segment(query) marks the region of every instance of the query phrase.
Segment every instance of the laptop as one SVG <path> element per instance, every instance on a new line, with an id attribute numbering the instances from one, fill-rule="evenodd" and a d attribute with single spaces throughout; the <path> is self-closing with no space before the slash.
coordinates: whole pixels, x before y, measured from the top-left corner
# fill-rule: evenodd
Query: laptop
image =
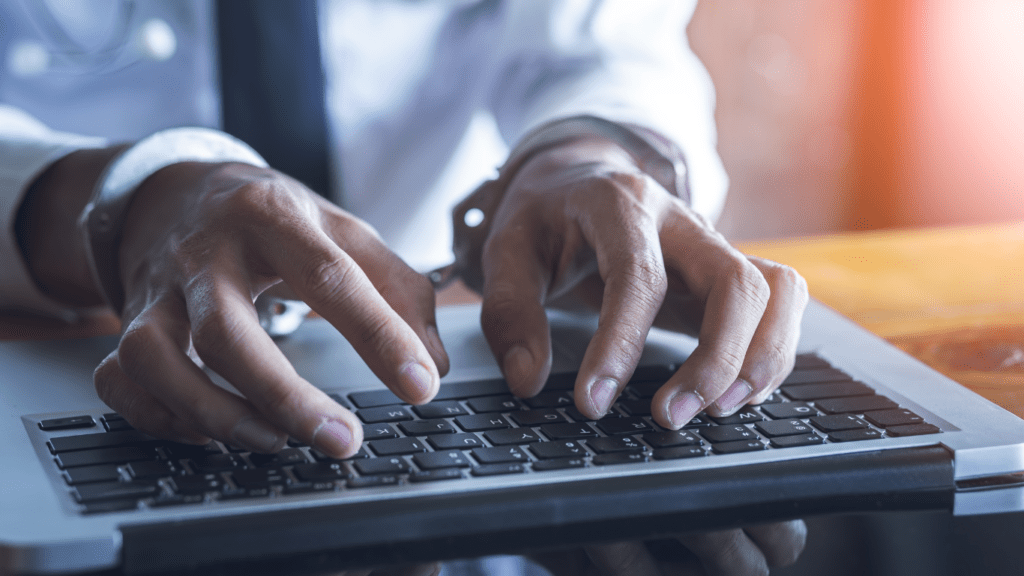
<path id="1" fill-rule="evenodd" d="M 478 325 L 478 306 L 439 309 L 437 322 L 453 363 L 436 400 L 426 406 L 407 407 L 381 385 L 342 337 L 324 320 L 311 320 L 278 344 L 301 374 L 361 416 L 368 438 L 358 457 L 339 462 L 295 442 L 275 457 L 248 453 L 217 443 L 202 447 L 173 444 L 141 435 L 96 399 L 91 370 L 117 343 L 113 336 L 72 341 L 0 342 L 0 438 L 0 572 L 55 574 L 116 568 L 128 574 L 203 572 L 250 574 L 329 570 L 565 547 L 591 542 L 664 537 L 685 531 L 713 529 L 827 513 L 887 510 L 948 510 L 962 516 L 1024 509 L 1024 421 L 935 372 L 821 304 L 813 301 L 806 312 L 796 369 L 769 402 L 721 419 L 701 414 L 680 431 L 661 430 L 649 417 L 650 395 L 696 345 L 687 337 L 655 329 L 628 389 L 607 418 L 590 423 L 571 405 L 573 374 L 595 325 L 595 318 L 550 312 L 555 359 L 547 389 L 535 398 L 523 400 L 509 396 Z"/>

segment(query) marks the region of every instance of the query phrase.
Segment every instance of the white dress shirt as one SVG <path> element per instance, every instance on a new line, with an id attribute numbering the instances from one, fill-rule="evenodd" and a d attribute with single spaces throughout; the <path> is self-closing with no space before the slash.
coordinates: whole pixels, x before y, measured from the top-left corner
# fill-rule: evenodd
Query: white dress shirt
<path id="1" fill-rule="evenodd" d="M 715 149 L 712 87 L 706 72 L 688 47 L 684 30 L 697 0 L 323 0 L 320 15 L 328 117 L 338 177 L 333 200 L 375 226 L 387 243 L 416 269 L 426 270 L 451 259 L 451 207 L 500 166 L 511 144 L 535 125 L 560 117 L 586 113 L 648 126 L 676 141 L 685 153 L 694 208 L 713 220 L 724 202 L 727 181 Z M 0 306 L 53 314 L 68 314 L 37 291 L 23 264 L 12 226 L 24 191 L 48 164 L 75 149 L 140 138 L 159 129 L 185 125 L 217 127 L 219 118 L 211 4 L 207 0 L 131 3 L 115 0 L 67 0 L 63 2 L 0 0 L 0 103 L 0 156 Z"/>

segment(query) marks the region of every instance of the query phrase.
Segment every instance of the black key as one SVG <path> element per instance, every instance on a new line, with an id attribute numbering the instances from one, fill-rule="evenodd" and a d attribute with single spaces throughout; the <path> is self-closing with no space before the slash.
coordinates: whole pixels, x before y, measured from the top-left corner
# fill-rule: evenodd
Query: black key
<path id="1" fill-rule="evenodd" d="M 282 494 L 287 495 L 301 494 L 317 492 L 335 491 L 337 488 L 334 482 L 326 481 L 320 482 L 302 482 L 286 484 L 282 489 Z"/>
<path id="2" fill-rule="evenodd" d="M 845 373 L 835 368 L 827 367 L 825 368 L 803 369 L 792 372 L 783 382 L 782 386 L 786 386 L 806 384 L 814 384 L 834 382 L 852 381 L 851 377 Z"/>
<path id="3" fill-rule="evenodd" d="M 427 438 L 427 442 L 436 450 L 458 449 L 469 449 L 477 447 L 483 447 L 484 443 L 479 437 L 474 434 L 462 433 L 455 434 L 435 435 Z"/>
<path id="4" fill-rule="evenodd" d="M 804 446 L 824 443 L 824 438 L 812 432 L 812 433 L 770 438 L 771 445 L 777 448 L 782 448 Z"/>
<path id="5" fill-rule="evenodd" d="M 171 480 L 172 487 L 176 493 L 186 495 L 193 495 L 223 490 L 224 482 L 220 475 L 214 474 L 206 474 L 204 475 L 193 475 L 173 476 Z"/>
<path id="6" fill-rule="evenodd" d="M 597 424 L 598 428 L 605 434 L 610 435 L 630 434 L 654 431 L 651 425 L 642 418 L 636 417 L 629 417 L 620 419 L 602 420 Z"/>
<path id="7" fill-rule="evenodd" d="M 225 488 L 219 495 L 219 500 L 231 500 L 247 498 L 265 498 L 270 496 L 274 492 L 268 487 L 257 487 L 253 488 L 247 488 L 233 489 Z"/>
<path id="8" fill-rule="evenodd" d="M 652 398 L 665 382 L 665 380 L 656 381 L 633 381 L 629 383 L 628 388 L 632 390 L 640 399 L 648 399 Z"/>
<path id="9" fill-rule="evenodd" d="M 712 450 L 718 454 L 729 454 L 762 450 L 766 449 L 764 444 L 757 440 L 743 440 L 739 441 L 735 441 L 712 444 Z"/>
<path id="10" fill-rule="evenodd" d="M 134 499 L 120 500 L 86 503 L 83 510 L 83 514 L 93 514 L 117 512 L 122 511 L 133 510 L 138 508 L 138 501 Z"/>
<path id="11" fill-rule="evenodd" d="M 269 454 L 251 453 L 248 460 L 256 467 L 278 466 L 305 463 L 309 461 L 307 457 L 303 451 L 297 448 L 288 448 L 274 454 Z"/>
<path id="12" fill-rule="evenodd" d="M 755 440 L 758 438 L 755 432 L 743 426 L 735 425 L 729 426 L 714 426 L 701 429 L 700 433 L 704 438 L 713 443 L 719 443 L 737 441 L 744 441 Z"/>
<path id="13" fill-rule="evenodd" d="M 191 460 L 192 467 L 195 472 L 204 474 L 209 473 L 227 471 L 233 470 L 237 468 L 243 468 L 245 464 L 241 457 L 237 454 L 226 453 L 212 455 L 196 458 Z"/>
<path id="14" fill-rule="evenodd" d="M 829 414 L 846 413 L 863 413 L 869 411 L 895 408 L 899 407 L 895 402 L 885 397 L 884 396 L 869 396 L 849 398 L 841 398 L 817 401 L 816 406 L 821 410 Z"/>
<path id="15" fill-rule="evenodd" d="M 424 453 L 414 455 L 413 460 L 420 469 L 427 470 L 431 470 L 447 468 L 456 468 L 469 467 L 471 464 L 462 452 L 457 450 L 448 450 L 450 451 Z"/>
<path id="16" fill-rule="evenodd" d="M 412 420 L 413 416 L 405 407 L 399 406 L 387 406 L 387 407 L 360 409 L 356 413 L 365 423 L 370 424 L 386 422 L 395 422 Z"/>
<path id="17" fill-rule="evenodd" d="M 760 422 L 754 425 L 756 430 L 765 436 L 771 438 L 782 436 L 798 435 L 805 434 L 813 434 L 813 430 L 811 426 L 799 420 L 781 420 Z"/>
<path id="18" fill-rule="evenodd" d="M 575 422 L 593 422 L 593 420 L 580 412 L 575 406 L 563 408 L 566 415 Z M 604 415 L 603 415 L 601 419 L 608 419 L 621 418 L 622 414 L 614 410 L 611 410 Z"/>
<path id="19" fill-rule="evenodd" d="M 393 405 L 404 404 L 404 401 L 388 390 L 375 390 L 349 393 L 348 397 L 356 407 L 361 409 L 370 408 Z"/>
<path id="20" fill-rule="evenodd" d="M 438 401 L 461 399 L 482 396 L 501 395 L 508 394 L 508 386 L 504 379 L 494 379 L 442 384 L 433 400 Z M 349 397 L 358 408 L 368 408 L 405 403 L 389 391 L 383 390 L 359 392 L 350 393 Z"/>
<path id="21" fill-rule="evenodd" d="M 516 446 L 505 446 L 504 447 L 482 448 L 477 448 L 472 450 L 472 454 L 476 460 L 483 464 L 489 464 L 513 462 L 524 462 L 529 460 L 526 454 Z"/>
<path id="22" fill-rule="evenodd" d="M 774 404 L 761 406 L 761 411 L 766 414 L 771 418 L 778 419 L 805 418 L 818 415 L 817 410 L 806 403 L 802 402 L 784 402 Z"/>
<path id="23" fill-rule="evenodd" d="M 762 403 L 762 406 L 766 405 L 779 403 L 785 401 L 785 397 L 783 395 L 780 390 L 775 390 Z"/>
<path id="24" fill-rule="evenodd" d="M 593 439 L 587 441 L 587 446 L 599 454 L 621 452 L 646 451 L 647 447 L 634 438 L 629 436 L 619 436 L 617 437 L 610 437 Z"/>
<path id="25" fill-rule="evenodd" d="M 222 454 L 224 450 L 215 442 L 211 442 L 205 445 L 195 445 L 172 442 L 167 442 L 161 447 L 169 459 L 177 459 L 196 458 L 209 455 Z"/>
<path id="26" fill-rule="evenodd" d="M 874 390 L 868 386 L 859 382 L 850 381 L 846 382 L 819 384 L 809 384 L 786 387 L 783 391 L 785 395 L 794 400 L 799 401 L 866 396 L 870 396 L 875 394 Z"/>
<path id="27" fill-rule="evenodd" d="M 826 368 L 831 367 L 829 363 L 823 359 L 812 353 L 806 353 L 804 354 L 797 354 L 795 362 L 795 369 L 800 370 L 819 368 Z"/>
<path id="28" fill-rule="evenodd" d="M 132 446 L 115 448 L 106 448 L 65 453 L 58 455 L 56 459 L 58 465 L 61 469 L 83 466 L 89 466 L 103 464 L 121 464 L 139 460 L 156 459 L 157 455 L 155 449 Z"/>
<path id="29" fill-rule="evenodd" d="M 133 431 L 135 430 L 125 419 L 120 419 L 116 420 L 103 420 L 104 428 L 109 432 L 114 432 Z"/>
<path id="30" fill-rule="evenodd" d="M 529 449 L 537 458 L 542 460 L 562 458 L 576 458 L 586 456 L 587 452 L 581 445 L 576 442 L 570 441 L 563 441 L 561 442 L 541 442 L 530 445 Z"/>
<path id="31" fill-rule="evenodd" d="M 204 498 L 200 495 L 192 495 L 186 496 L 177 494 L 171 495 L 162 494 L 149 503 L 149 508 L 158 508 L 189 504 L 195 504 L 203 502 Z"/>
<path id="32" fill-rule="evenodd" d="M 473 415 L 456 417 L 455 421 L 460 427 L 469 432 L 510 428 L 511 425 L 503 416 L 495 414 L 482 414 L 478 415 Z"/>
<path id="33" fill-rule="evenodd" d="M 810 421 L 815 427 L 824 432 L 829 433 L 836 431 L 869 428 L 868 424 L 854 415 L 841 414 L 839 415 L 822 416 L 811 418 Z"/>
<path id="34" fill-rule="evenodd" d="M 347 482 L 347 487 L 353 489 L 361 488 L 398 485 L 399 479 L 397 476 L 383 475 L 377 476 L 368 476 L 349 479 Z"/>
<path id="35" fill-rule="evenodd" d="M 364 441 L 376 440 L 394 438 L 398 438 L 399 435 L 392 425 L 384 423 L 378 423 L 380 424 L 365 425 L 363 426 L 364 436 Z"/>
<path id="36" fill-rule="evenodd" d="M 421 436 L 437 434 L 451 434 L 457 432 L 452 424 L 443 418 L 438 419 L 422 420 L 400 423 L 399 427 L 407 436 Z"/>
<path id="37" fill-rule="evenodd" d="M 594 456 L 592 461 L 594 465 L 611 465 L 644 462 L 648 461 L 646 452 L 618 452 L 620 453 L 601 454 Z"/>
<path id="38" fill-rule="evenodd" d="M 563 440 L 593 437 L 598 435 L 597 432 L 586 423 L 564 423 L 560 424 L 549 424 L 540 426 L 540 430 L 551 440 Z"/>
<path id="39" fill-rule="evenodd" d="M 417 453 L 426 451 L 426 448 L 421 441 L 414 438 L 397 438 L 399 439 L 378 440 L 367 443 L 372 450 L 379 456 L 391 456 Z"/>
<path id="40" fill-rule="evenodd" d="M 244 489 L 263 488 L 283 485 L 287 479 L 283 471 L 278 469 L 262 468 L 257 469 L 237 470 L 232 473 L 235 484 Z"/>
<path id="41" fill-rule="evenodd" d="M 528 428 L 516 428 L 514 429 L 489 431 L 484 433 L 484 437 L 492 444 L 498 446 L 516 444 L 527 444 L 539 441 L 541 438 L 532 430 Z"/>
<path id="42" fill-rule="evenodd" d="M 905 408 L 894 409 L 870 412 L 864 413 L 864 418 L 871 423 L 877 426 L 885 428 L 912 424 L 916 424 L 924 422 L 922 417 Z"/>
<path id="43" fill-rule="evenodd" d="M 422 418 L 428 419 L 452 417 L 470 414 L 467 410 L 461 406 L 458 401 L 434 401 L 424 405 L 413 407 L 413 411 Z"/>
<path id="44" fill-rule="evenodd" d="M 942 430 L 932 424 L 924 423 L 918 424 L 912 424 L 888 427 L 886 431 L 890 436 L 901 437 L 908 436 L 932 434 L 938 433 Z"/>
<path id="45" fill-rule="evenodd" d="M 576 380 L 578 375 L 576 372 L 564 372 L 566 373 L 551 374 L 543 387 L 544 390 L 555 391 L 568 391 L 574 389 Z"/>
<path id="46" fill-rule="evenodd" d="M 882 433 L 876 430 L 869 428 L 846 430 L 833 432 L 829 434 L 829 440 L 836 442 L 843 442 L 867 440 L 882 438 Z"/>
<path id="47" fill-rule="evenodd" d="M 353 465 L 358 472 L 362 475 L 395 474 L 407 472 L 409 467 L 405 460 L 399 457 L 392 457 L 390 458 L 373 458 L 356 461 Z"/>
<path id="48" fill-rule="evenodd" d="M 706 414 L 702 412 L 696 416 L 687 423 L 683 428 L 700 428 L 715 425 Z"/>
<path id="49" fill-rule="evenodd" d="M 677 446 L 675 447 L 657 449 L 653 451 L 653 457 L 657 460 L 666 460 L 706 456 L 704 449 L 699 446 Z"/>
<path id="50" fill-rule="evenodd" d="M 329 397 L 340 405 L 346 408 L 351 409 L 351 405 L 345 400 L 341 394 L 337 393 L 329 393 L 328 396 Z"/>
<path id="51" fill-rule="evenodd" d="M 329 456 L 315 449 L 311 450 L 311 453 L 317 462 L 322 462 L 335 463 L 355 460 L 369 458 L 369 454 L 364 447 L 361 447 L 355 454 L 345 459 L 340 459 Z"/>
<path id="52" fill-rule="evenodd" d="M 618 402 L 617 405 L 629 416 L 651 416 L 651 402 L 647 399 L 642 399 L 640 400 L 623 400 Z"/>
<path id="53" fill-rule="evenodd" d="M 304 442 L 290 437 L 287 441 L 287 446 L 294 448 L 310 447 Z M 365 441 L 365 435 L 364 438 Z M 364 428 L 365 430 L 365 425 Z"/>
<path id="54" fill-rule="evenodd" d="M 574 401 L 572 396 L 564 392 L 555 391 L 543 392 L 531 398 L 522 399 L 529 408 L 538 409 L 563 407 L 574 406 Z"/>
<path id="55" fill-rule="evenodd" d="M 525 465 L 518 463 L 504 463 L 502 464 L 492 464 L 479 466 L 472 469 L 471 472 L 473 476 L 489 476 L 522 473 L 526 471 Z"/>
<path id="56" fill-rule="evenodd" d="M 460 479 L 463 477 L 460 470 L 451 468 L 441 469 L 425 471 L 419 471 L 410 473 L 408 478 L 410 482 L 428 482 Z"/>
<path id="57" fill-rule="evenodd" d="M 669 431 L 644 434 L 641 438 L 654 448 L 664 448 L 677 446 L 700 445 L 704 442 L 695 434 L 689 431 L 683 430 L 679 431 Z"/>
<path id="58" fill-rule="evenodd" d="M 586 461 L 582 458 L 562 458 L 558 459 L 546 460 L 535 462 L 531 465 L 534 471 L 546 471 L 567 469 L 576 468 L 582 468 L 586 466 Z"/>
<path id="59" fill-rule="evenodd" d="M 467 404 L 472 411 L 479 414 L 499 412 L 505 412 L 521 410 L 523 405 L 511 395 L 503 395 L 469 399 Z"/>
<path id="60" fill-rule="evenodd" d="M 130 476 L 134 479 L 153 479 L 170 476 L 174 473 L 174 469 L 168 461 L 147 460 L 133 462 L 127 466 L 127 470 Z"/>
<path id="61" fill-rule="evenodd" d="M 344 470 L 340 464 L 321 462 L 319 463 L 301 464 L 295 466 L 292 470 L 293 474 L 301 481 L 310 482 L 314 483 L 348 478 L 350 474 Z"/>
<path id="62" fill-rule="evenodd" d="M 552 423 L 567 422 L 566 418 L 556 410 L 552 409 L 535 409 L 537 410 L 517 411 L 509 414 L 510 419 L 520 426 L 529 427 Z"/>
<path id="63" fill-rule="evenodd" d="M 763 415 L 753 407 L 747 406 L 730 415 L 721 417 L 709 416 L 713 421 L 720 425 L 743 424 L 761 421 L 765 419 Z"/>
<path id="64" fill-rule="evenodd" d="M 148 483 L 130 482 L 107 482 L 81 485 L 75 488 L 74 495 L 78 503 L 87 503 L 108 500 L 120 500 L 132 498 L 144 498 L 156 495 L 161 490 L 157 485 Z"/>
<path id="65" fill-rule="evenodd" d="M 44 431 L 49 431 L 86 428 L 94 427 L 96 424 L 93 418 L 87 414 L 81 416 L 77 416 L 43 420 L 38 423 L 39 428 Z"/>
<path id="66" fill-rule="evenodd" d="M 64 474 L 67 483 L 73 485 L 96 482 L 108 482 L 117 481 L 120 477 L 117 465 L 108 464 L 103 465 L 80 467 L 67 469 Z"/>
<path id="67" fill-rule="evenodd" d="M 630 379 L 632 381 L 657 381 L 662 383 L 666 382 L 669 378 L 675 374 L 677 366 L 662 364 L 637 366 Z"/>
<path id="68" fill-rule="evenodd" d="M 109 448 L 127 446 L 151 446 L 160 443 L 157 439 L 136 431 L 129 431 L 125 432 L 107 432 L 51 438 L 48 443 L 52 453 L 59 454 L 66 452 L 102 448 Z"/>

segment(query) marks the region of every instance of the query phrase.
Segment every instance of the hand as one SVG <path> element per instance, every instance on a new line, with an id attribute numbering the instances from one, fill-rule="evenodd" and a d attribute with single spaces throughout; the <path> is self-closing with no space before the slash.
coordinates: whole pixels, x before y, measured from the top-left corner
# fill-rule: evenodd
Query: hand
<path id="1" fill-rule="evenodd" d="M 280 449 L 290 436 L 338 458 L 353 454 L 362 442 L 362 426 L 356 417 L 299 376 L 260 325 L 252 302 L 258 294 L 281 282 L 330 322 L 350 341 L 377 376 L 402 399 L 415 405 L 428 401 L 438 390 L 440 373 L 447 371 L 448 360 L 436 330 L 433 290 L 429 282 L 390 252 L 369 226 L 315 195 L 299 183 L 276 172 L 241 164 L 178 163 L 158 172 L 145 181 L 134 197 L 123 232 L 119 261 L 126 295 L 121 344 L 97 369 L 94 382 L 101 398 L 140 430 L 162 437 L 198 443 L 214 438 L 245 449 L 268 453 Z M 238 390 L 241 396 L 220 388 L 189 358 L 191 352 Z"/>
<path id="2" fill-rule="evenodd" d="M 550 369 L 551 345 L 544 305 L 572 301 L 587 303 L 600 310 L 599 326 L 586 351 L 575 387 L 576 406 L 589 418 L 601 418 L 627 383 L 640 357 L 649 330 L 654 323 L 697 333 L 700 344 L 672 378 L 662 386 L 652 401 L 652 414 L 660 425 L 677 430 L 704 408 L 716 415 L 730 414 L 746 403 L 764 401 L 792 369 L 802 314 L 809 297 L 803 279 L 789 267 L 739 253 L 703 218 L 637 168 L 632 158 L 613 142 L 594 137 L 541 152 L 521 166 L 492 217 L 481 260 L 484 332 L 513 392 L 526 398 L 541 391 Z"/>
<path id="3" fill-rule="evenodd" d="M 674 539 L 684 549 L 661 554 L 671 542 L 659 541 L 646 544 L 642 542 L 628 542 L 590 546 L 574 552 L 547 553 L 531 557 L 557 576 L 681 576 L 716 575 L 743 576 L 768 575 L 769 569 L 792 565 L 800 555 L 806 542 L 806 525 L 800 520 L 755 526 L 739 529 L 682 535 Z"/>

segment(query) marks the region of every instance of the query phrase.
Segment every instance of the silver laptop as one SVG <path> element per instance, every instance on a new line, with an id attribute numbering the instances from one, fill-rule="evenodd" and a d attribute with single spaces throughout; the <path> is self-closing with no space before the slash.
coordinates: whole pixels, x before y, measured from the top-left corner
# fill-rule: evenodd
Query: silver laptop
<path id="1" fill-rule="evenodd" d="M 111 337 L 69 341 L 0 343 L 0 572 L 53 574 L 120 567 L 127 574 L 178 573 L 192 569 L 242 574 L 334 569 L 563 547 L 586 542 L 661 537 L 680 532 L 829 513 L 875 510 L 945 509 L 962 516 L 1024 509 L 1024 421 L 940 375 L 815 301 L 805 315 L 797 369 L 769 402 L 718 420 L 702 414 L 679 432 L 660 429 L 649 417 L 650 395 L 696 345 L 691 338 L 655 330 L 631 384 L 608 417 L 589 423 L 571 405 L 573 375 L 593 328 L 593 319 L 551 312 L 555 359 L 549 386 L 535 399 L 521 400 L 509 396 L 478 326 L 478 307 L 439 309 L 439 327 L 453 364 L 436 401 L 421 407 L 407 407 L 383 388 L 341 336 L 324 321 L 312 320 L 279 344 L 301 374 L 355 411 L 365 423 L 367 441 L 357 458 L 338 462 L 295 442 L 276 456 L 249 454 L 215 442 L 202 448 L 163 442 L 138 433 L 97 399 L 92 386 L 91 370 L 117 343 Z"/>

